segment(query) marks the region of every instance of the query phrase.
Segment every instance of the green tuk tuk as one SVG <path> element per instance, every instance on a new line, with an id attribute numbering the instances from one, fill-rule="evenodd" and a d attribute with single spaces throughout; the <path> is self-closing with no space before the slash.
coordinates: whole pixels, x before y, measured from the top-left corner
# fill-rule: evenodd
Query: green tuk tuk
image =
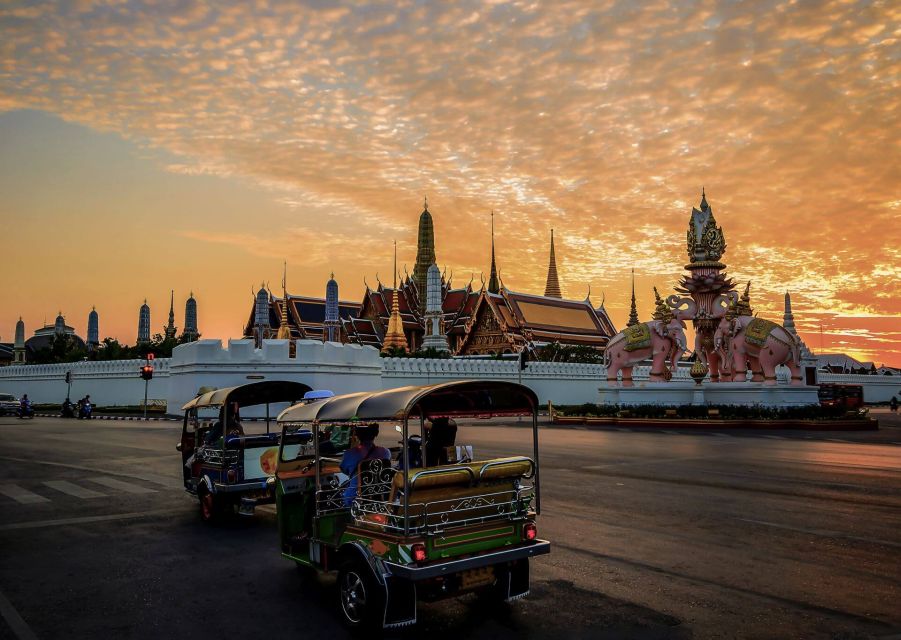
<path id="1" fill-rule="evenodd" d="M 393 628 L 416 623 L 418 600 L 434 600 L 474 591 L 503 602 L 525 597 L 530 591 L 529 558 L 550 552 L 550 543 L 537 538 L 536 515 L 541 511 L 538 455 L 537 396 L 527 387 L 513 383 L 486 380 L 452 382 L 338 396 L 283 411 L 278 418 L 282 432 L 276 479 L 276 499 L 281 552 L 302 569 L 337 573 L 340 610 L 347 626 Z M 446 456 L 430 460 L 427 446 L 419 467 L 410 422 L 418 423 L 419 444 L 426 443 L 426 421 L 490 417 L 531 416 L 532 455 L 472 460 L 472 447 L 448 447 Z M 341 463 L 340 451 L 350 449 L 349 430 L 374 423 L 392 425 L 402 436 L 395 460 L 364 459 L 354 470 Z"/>

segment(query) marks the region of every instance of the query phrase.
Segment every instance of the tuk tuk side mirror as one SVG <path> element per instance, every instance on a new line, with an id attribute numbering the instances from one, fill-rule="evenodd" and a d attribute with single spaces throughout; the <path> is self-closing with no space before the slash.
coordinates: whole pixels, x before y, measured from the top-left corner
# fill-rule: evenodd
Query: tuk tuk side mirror
<path id="1" fill-rule="evenodd" d="M 402 434 L 403 432 L 403 430 L 401 426 L 399 425 L 395 425 L 395 429 L 397 432 Z"/>
<path id="2" fill-rule="evenodd" d="M 179 441 L 176 445 L 176 451 L 181 452 L 182 450 L 182 443 L 180 442 Z"/>

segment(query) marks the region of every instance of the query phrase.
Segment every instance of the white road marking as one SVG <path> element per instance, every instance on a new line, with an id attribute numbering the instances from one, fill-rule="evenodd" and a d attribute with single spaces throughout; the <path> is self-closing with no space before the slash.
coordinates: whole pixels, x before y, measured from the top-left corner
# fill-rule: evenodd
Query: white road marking
<path id="1" fill-rule="evenodd" d="M 94 478 L 89 478 L 91 482 L 99 484 L 112 489 L 132 494 L 139 494 L 156 493 L 156 490 L 104 476 Z"/>
<path id="2" fill-rule="evenodd" d="M 32 492 L 13 484 L 0 485 L 0 494 L 4 495 L 22 504 L 32 504 L 50 502 L 47 498 Z"/>
<path id="3" fill-rule="evenodd" d="M 83 499 L 90 499 L 106 497 L 106 494 L 82 487 L 71 482 L 62 480 L 50 481 L 43 482 L 46 486 L 66 494 Z"/>
<path id="4" fill-rule="evenodd" d="M 625 428 L 616 428 L 617 431 L 622 432 L 629 432 L 632 430 Z"/>
<path id="5" fill-rule="evenodd" d="M 0 613 L 15 636 L 19 640 L 37 640 L 37 637 L 28 625 L 5 596 L 0 591 Z"/>
<path id="6" fill-rule="evenodd" d="M 763 435 L 764 438 L 781 440 L 785 440 L 786 438 L 781 436 L 773 435 Z"/>
<path id="7" fill-rule="evenodd" d="M 33 460 L 22 458 L 6 456 L 0 456 L 0 460 L 4 460 L 32 464 L 37 464 L 97 473 L 132 479 L 138 479 L 170 488 L 183 488 L 183 482 L 180 476 L 171 478 L 161 477 L 148 474 L 122 473 L 116 472 L 101 468 L 79 465 L 75 465 L 39 460 Z"/>
<path id="8" fill-rule="evenodd" d="M 729 434 L 728 434 L 716 432 L 712 434 L 720 437 L 733 437 Z"/>

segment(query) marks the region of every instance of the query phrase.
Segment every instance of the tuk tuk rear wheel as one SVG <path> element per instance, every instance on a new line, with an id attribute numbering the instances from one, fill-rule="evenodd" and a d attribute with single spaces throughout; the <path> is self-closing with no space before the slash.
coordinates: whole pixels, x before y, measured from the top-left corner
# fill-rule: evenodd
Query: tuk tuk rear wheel
<path id="1" fill-rule="evenodd" d="M 354 561 L 342 565 L 339 571 L 337 580 L 339 603 L 343 621 L 350 629 L 381 628 L 383 609 L 384 594 L 377 583 L 368 565 L 358 561 Z"/>
<path id="2" fill-rule="evenodd" d="M 201 519 L 207 523 L 217 523 L 224 519 L 225 511 L 224 506 L 220 497 L 208 491 L 202 491 L 199 496 L 200 512 Z"/>

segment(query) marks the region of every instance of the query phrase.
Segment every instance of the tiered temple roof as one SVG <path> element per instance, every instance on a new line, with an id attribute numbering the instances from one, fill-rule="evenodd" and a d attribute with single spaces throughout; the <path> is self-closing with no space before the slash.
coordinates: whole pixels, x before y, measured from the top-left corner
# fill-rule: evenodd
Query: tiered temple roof
<path id="1" fill-rule="evenodd" d="M 457 349 L 458 355 L 472 355 L 518 352 L 527 344 L 534 348 L 557 342 L 564 344 L 604 348 L 616 331 L 604 308 L 595 309 L 589 300 L 579 301 L 520 293 L 501 288 L 497 295 L 483 290 L 479 295 L 469 327 Z"/>
<path id="2" fill-rule="evenodd" d="M 284 298 L 275 298 L 270 293 L 269 302 L 269 324 L 264 329 L 264 338 L 274 338 L 278 335 L 281 324 L 282 310 L 287 311 L 288 325 L 292 339 L 307 339 L 322 340 L 325 327 L 325 313 L 326 301 L 322 298 L 287 294 L 287 306 Z M 360 304 L 341 300 L 339 304 L 339 316 L 342 321 L 356 316 L 360 309 Z M 252 307 L 244 331 L 245 338 L 255 336 L 254 311 Z"/>

